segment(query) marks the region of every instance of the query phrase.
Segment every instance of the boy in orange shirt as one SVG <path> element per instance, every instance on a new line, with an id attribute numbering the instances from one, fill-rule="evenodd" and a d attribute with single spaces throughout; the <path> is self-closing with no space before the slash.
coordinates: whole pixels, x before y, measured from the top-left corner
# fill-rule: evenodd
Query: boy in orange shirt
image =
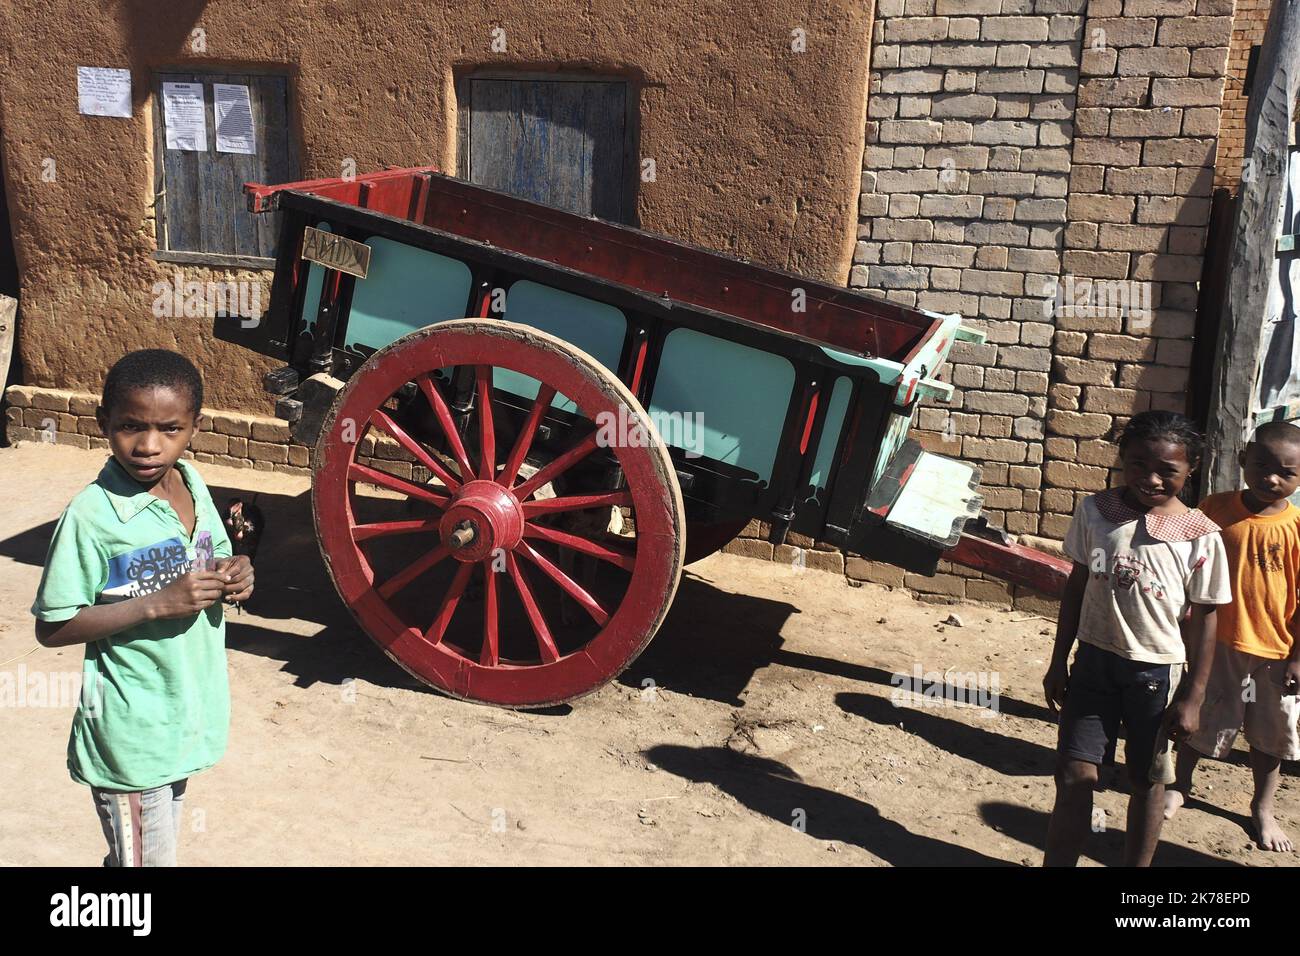
<path id="1" fill-rule="evenodd" d="M 1300 759 L 1297 719 L 1300 711 L 1300 641 L 1296 641 L 1297 588 L 1300 584 L 1300 511 L 1287 500 L 1300 486 L 1300 428 L 1283 421 L 1261 425 L 1240 458 L 1247 490 L 1211 495 L 1199 508 L 1219 526 L 1229 561 L 1234 603 L 1219 608 L 1215 659 L 1200 718 L 1200 729 L 1178 749 L 1175 784 L 1167 790 L 1165 817 L 1171 819 L 1188 795 L 1195 766 L 1202 755 L 1219 758 L 1228 756 L 1238 732 L 1244 728 L 1255 785 L 1251 814 L 1260 848 L 1289 853 L 1295 845 L 1274 819 L 1274 798 L 1279 782 L 1281 760 Z"/>

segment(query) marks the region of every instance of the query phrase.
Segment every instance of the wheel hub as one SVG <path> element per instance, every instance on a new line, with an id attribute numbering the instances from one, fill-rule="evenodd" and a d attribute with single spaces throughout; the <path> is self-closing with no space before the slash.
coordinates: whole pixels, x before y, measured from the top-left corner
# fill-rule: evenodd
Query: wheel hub
<path id="1" fill-rule="evenodd" d="M 514 549 L 521 539 L 524 526 L 523 512 L 518 502 L 508 489 L 490 480 L 474 480 L 463 485 L 453 498 L 439 523 L 440 538 L 452 551 L 452 556 L 462 562 L 483 561 L 498 549 L 509 551 Z"/>

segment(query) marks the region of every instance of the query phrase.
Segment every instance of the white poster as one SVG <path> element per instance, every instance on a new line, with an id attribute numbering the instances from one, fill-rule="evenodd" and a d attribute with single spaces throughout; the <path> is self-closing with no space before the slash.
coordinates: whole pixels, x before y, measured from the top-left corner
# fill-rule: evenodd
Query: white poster
<path id="1" fill-rule="evenodd" d="M 130 71 L 126 69 L 87 67 L 78 66 L 77 73 L 79 112 L 85 115 L 130 118 L 132 114 Z"/>
<path id="2" fill-rule="evenodd" d="M 217 151 L 226 153 L 255 154 L 256 150 L 251 107 L 250 90 L 248 86 L 216 83 L 214 87 L 214 107 Z"/>
<path id="3" fill-rule="evenodd" d="M 207 146 L 203 83 L 163 82 L 164 125 L 166 134 L 166 149 L 206 152 Z"/>

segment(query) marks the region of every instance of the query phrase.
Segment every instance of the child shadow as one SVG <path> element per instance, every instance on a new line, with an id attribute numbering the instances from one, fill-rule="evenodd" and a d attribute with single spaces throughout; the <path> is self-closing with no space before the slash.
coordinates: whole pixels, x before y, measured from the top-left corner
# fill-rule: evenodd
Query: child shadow
<path id="1" fill-rule="evenodd" d="M 1043 851 L 1045 843 L 1050 814 L 1021 805 L 992 801 L 980 804 L 979 813 L 985 823 L 1012 838 Z M 1240 867 L 1238 863 L 1162 840 L 1157 847 L 1152 865 L 1178 867 Z M 1108 820 L 1105 831 L 1091 833 L 1085 844 L 1083 855 L 1105 866 L 1123 867 L 1125 832 L 1121 827 L 1110 825 Z"/>
<path id="2" fill-rule="evenodd" d="M 1196 797 L 1185 797 L 1183 806 L 1180 814 L 1190 810 L 1196 810 L 1221 819 L 1239 826 L 1252 841 L 1258 840 L 1257 833 L 1252 818 L 1248 815 L 1236 813 L 1223 807 L 1214 805 Z"/>
<path id="3" fill-rule="evenodd" d="M 7 557 L 18 563 L 40 567 L 44 565 L 57 520 L 52 520 L 18 533 L 0 541 L 0 556 Z"/>
<path id="4" fill-rule="evenodd" d="M 1056 754 L 1054 749 L 978 726 L 978 722 L 986 718 L 976 708 L 975 724 L 968 724 L 916 706 L 897 706 L 890 698 L 858 693 L 838 693 L 835 702 L 846 712 L 882 726 L 897 726 L 956 756 L 976 762 L 998 773 L 1008 776 L 1052 776 L 1055 766 Z"/>
<path id="5" fill-rule="evenodd" d="M 792 768 L 775 760 L 737 753 L 722 747 L 694 748 L 676 745 L 658 745 L 643 754 L 653 764 L 684 779 L 713 785 L 728 793 L 751 810 L 786 826 L 801 824 L 806 835 L 819 840 L 833 840 L 858 846 L 894 866 L 1010 866 L 1007 862 L 958 845 L 914 833 L 898 823 L 882 816 L 874 806 L 851 797 L 805 783 Z"/>

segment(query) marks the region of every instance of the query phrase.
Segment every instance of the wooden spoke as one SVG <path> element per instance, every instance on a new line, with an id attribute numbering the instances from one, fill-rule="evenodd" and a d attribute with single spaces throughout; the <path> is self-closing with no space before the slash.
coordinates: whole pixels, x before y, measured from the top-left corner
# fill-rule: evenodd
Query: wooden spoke
<path id="1" fill-rule="evenodd" d="M 451 550 L 448 546 L 440 544 L 396 574 L 377 589 L 380 595 L 386 599 L 391 598 L 415 579 L 450 555 Z"/>
<path id="2" fill-rule="evenodd" d="M 437 533 L 439 523 L 437 518 L 431 518 L 362 524 L 353 526 L 353 539 L 359 543 L 381 537 L 429 531 Z"/>
<path id="3" fill-rule="evenodd" d="M 513 553 L 507 553 L 506 558 L 508 572 L 519 594 L 536 637 L 542 663 L 552 663 L 560 659 L 558 649 L 521 569 L 518 565 Z"/>
<path id="4" fill-rule="evenodd" d="M 451 474 L 443 465 L 427 452 L 421 444 L 413 439 L 407 432 L 382 409 L 376 409 L 371 418 L 372 423 L 390 435 L 419 461 L 422 465 L 430 470 L 449 490 L 454 492 L 460 487 L 461 481 Z"/>
<path id="5" fill-rule="evenodd" d="M 630 507 L 633 503 L 631 492 L 627 490 L 613 492 L 546 499 L 525 502 L 522 507 L 526 520 L 542 514 L 550 514 L 601 507 L 624 506 Z"/>
<path id="6" fill-rule="evenodd" d="M 490 561 L 483 565 L 484 570 L 485 588 L 483 644 L 480 656 L 480 664 L 489 667 L 496 667 L 499 663 L 499 623 L 497 573 L 493 568 Z"/>
<path id="7" fill-rule="evenodd" d="M 542 384 L 539 388 L 538 394 L 501 474 L 498 478 L 499 482 L 508 488 L 512 485 L 529 450 L 537 428 L 543 416 L 550 406 L 557 391 L 552 387 Z"/>
<path id="8" fill-rule="evenodd" d="M 495 444 L 494 425 L 491 404 L 492 366 L 478 365 L 476 369 L 476 395 L 480 432 L 480 479 L 492 479 L 495 474 Z"/>
<path id="9" fill-rule="evenodd" d="M 553 480 L 562 474 L 575 464 L 590 455 L 598 446 L 600 431 L 595 430 L 575 446 L 549 463 L 523 483 L 512 490 L 518 500 L 524 501 L 540 487 Z"/>
<path id="10" fill-rule="evenodd" d="M 477 566 L 473 563 L 462 563 L 459 568 L 433 622 L 425 633 L 425 639 L 435 645 L 440 643 L 453 616 L 473 570 Z"/>
<path id="11" fill-rule="evenodd" d="M 544 540 L 610 563 L 629 571 L 634 570 L 635 558 L 633 554 L 607 547 L 598 543 L 566 532 L 529 522 L 525 526 L 524 537 Z"/>
<path id="12" fill-rule="evenodd" d="M 348 478 L 353 481 L 365 482 L 392 490 L 402 494 L 428 502 L 440 508 L 445 508 L 449 500 L 449 496 L 437 494 L 426 486 L 420 485 L 361 464 L 353 463 L 348 467 Z"/>
<path id="13" fill-rule="evenodd" d="M 454 459 L 466 480 L 473 474 L 463 443 L 457 430 L 450 409 L 437 386 L 430 375 L 424 375 L 417 378 L 417 383 L 432 408 L 446 438 Z"/>
<path id="14" fill-rule="evenodd" d="M 584 608 L 597 623 L 602 626 L 609 620 L 610 614 L 594 597 L 565 573 L 527 543 L 521 541 L 518 551 L 534 563 L 570 597 Z"/>

